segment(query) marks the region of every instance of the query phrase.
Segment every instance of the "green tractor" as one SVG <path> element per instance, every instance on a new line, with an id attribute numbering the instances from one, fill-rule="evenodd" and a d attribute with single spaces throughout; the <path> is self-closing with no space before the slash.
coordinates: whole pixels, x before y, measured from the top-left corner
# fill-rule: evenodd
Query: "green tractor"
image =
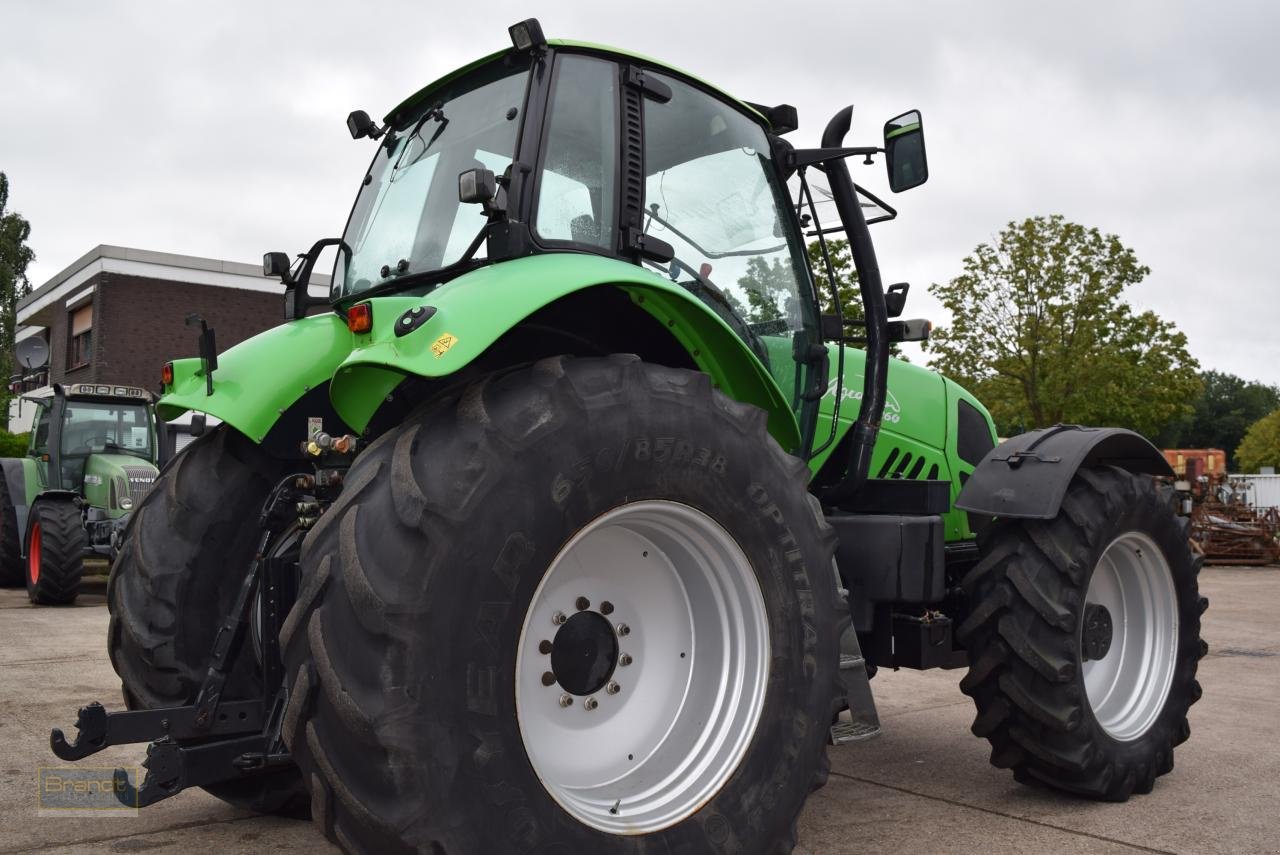
<path id="1" fill-rule="evenodd" d="M 76 384 L 65 388 L 56 384 L 44 393 L 23 397 L 36 407 L 27 457 L 0 459 L 0 581 L 7 586 L 25 585 L 32 604 L 56 605 L 73 603 L 79 593 L 84 557 L 112 558 L 133 509 L 150 490 L 158 475 L 158 438 L 150 392 L 131 386 Z"/>
<path id="2" fill-rule="evenodd" d="M 1130 431 L 1062 425 L 997 442 L 987 410 L 951 380 L 889 356 L 891 344 L 927 335 L 925 322 L 900 320 L 906 287 L 883 287 L 862 206 L 881 202 L 851 180 L 847 160 L 884 158 L 894 192 L 923 184 L 928 174 L 919 112 L 888 121 L 882 145 L 846 147 L 852 109 L 838 111 L 814 149 L 790 145 L 796 110 L 747 103 L 664 63 L 597 45 L 545 39 L 535 19 L 510 27 L 511 45 L 423 88 L 377 122 L 352 112 L 347 127 L 374 149 L 344 232 L 297 257 L 268 253 L 263 268 L 285 282 L 285 323 L 220 354 L 204 333 L 199 357 L 166 365 L 160 417 L 200 410 L 223 423 L 179 454 L 137 509 L 111 576 L 109 652 L 130 709 L 81 708 L 76 739 L 52 732 L 54 753 L 73 760 L 115 743 L 151 741 L 141 784 L 118 772 L 122 800 L 143 806 L 198 785 L 241 807 L 311 816 L 324 835 L 351 852 L 790 852 L 803 802 L 828 777 L 827 749 L 880 731 L 869 683 L 877 668 L 961 668 L 994 762 L 1022 781 L 1112 801 L 1150 790 L 1186 737 L 1201 643 L 1197 569 L 1156 448 Z M 809 181 L 824 177 L 859 274 L 860 306 L 822 317 L 806 248 L 838 227 L 820 221 Z M 307 294 L 311 275 L 325 249 L 337 255 L 327 300 Z"/>

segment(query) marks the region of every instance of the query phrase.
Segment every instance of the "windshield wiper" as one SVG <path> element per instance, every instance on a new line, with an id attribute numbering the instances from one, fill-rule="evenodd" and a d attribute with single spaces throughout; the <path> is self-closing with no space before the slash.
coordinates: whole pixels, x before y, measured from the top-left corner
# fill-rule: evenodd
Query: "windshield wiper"
<path id="1" fill-rule="evenodd" d="M 436 106 L 425 113 L 415 126 L 406 144 L 402 157 L 410 150 L 410 145 L 414 139 L 421 139 L 421 128 L 429 118 L 438 121 L 437 126 L 430 139 L 425 142 L 421 151 L 415 154 L 409 162 L 396 164 L 394 171 L 407 169 L 423 158 L 439 138 L 449 123 L 448 118 L 444 116 L 442 106 Z"/>

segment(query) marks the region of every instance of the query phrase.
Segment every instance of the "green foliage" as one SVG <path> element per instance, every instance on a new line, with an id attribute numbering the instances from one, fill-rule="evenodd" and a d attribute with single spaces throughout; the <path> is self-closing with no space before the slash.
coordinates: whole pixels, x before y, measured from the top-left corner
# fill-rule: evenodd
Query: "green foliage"
<path id="1" fill-rule="evenodd" d="M 1191 403 L 1201 391 L 1196 362 L 1187 351 L 1185 335 L 1150 311 L 1137 313 L 1121 298 L 1124 290 L 1140 281 L 1150 272 L 1119 239 L 1053 215 L 1008 224 L 993 244 L 980 244 L 964 262 L 964 272 L 949 283 L 932 285 L 931 291 L 953 315 L 951 326 L 935 330 L 926 348 L 934 354 L 931 366 L 965 385 L 983 401 L 1005 435 L 1057 423 L 1076 423 L 1121 426 L 1152 436 L 1192 411 Z"/>
<path id="2" fill-rule="evenodd" d="M 1211 370 L 1200 373 L 1203 390 L 1194 403 L 1194 410 L 1190 415 L 1169 425 L 1159 438 L 1162 447 L 1196 448 L 1222 448 L 1230 454 L 1240 443 L 1250 425 L 1280 406 L 1280 388 L 1256 382 L 1250 382 L 1231 374 Z"/>
<path id="3" fill-rule="evenodd" d="M 771 263 L 759 256 L 748 258 L 747 271 L 736 283 L 745 290 L 749 304 L 747 312 L 742 312 L 740 306 L 732 295 L 726 294 L 740 315 L 750 323 L 761 323 L 786 317 L 784 302 L 790 295 L 795 279 L 791 268 L 778 258 L 773 259 Z"/>
<path id="4" fill-rule="evenodd" d="M 14 355 L 16 313 L 18 301 L 32 290 L 26 275 L 27 266 L 34 260 L 34 253 L 25 243 L 31 232 L 29 223 L 17 213 L 7 211 L 9 188 L 7 175 L 0 171 L 0 411 L 7 420 L 9 402 L 8 379 L 15 371 Z"/>
<path id="5" fill-rule="evenodd" d="M 837 286 L 842 312 L 845 319 L 862 320 L 863 314 L 857 272 L 853 263 L 847 240 L 827 240 L 827 245 Z M 807 245 L 807 250 L 821 309 L 824 314 L 834 314 L 836 310 L 823 257 L 821 243 L 814 242 Z"/>
<path id="6" fill-rule="evenodd" d="M 1234 455 L 1238 471 L 1242 473 L 1256 473 L 1264 466 L 1273 466 L 1280 472 L 1280 409 L 1277 409 L 1254 423 L 1249 427 L 1238 447 L 1235 448 Z"/>
<path id="7" fill-rule="evenodd" d="M 29 433 L 20 433 L 14 434 L 0 429 L 0 458 L 22 457 L 26 455 L 29 443 Z"/>

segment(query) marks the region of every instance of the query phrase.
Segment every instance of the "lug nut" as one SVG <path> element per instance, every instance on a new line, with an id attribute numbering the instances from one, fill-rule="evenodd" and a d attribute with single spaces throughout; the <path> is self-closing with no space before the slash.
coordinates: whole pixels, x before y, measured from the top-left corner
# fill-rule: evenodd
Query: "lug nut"
<path id="1" fill-rule="evenodd" d="M 573 699 L 571 695 L 566 692 L 559 697 L 559 704 L 562 708 L 566 708 L 572 705 Z"/>
<path id="2" fill-rule="evenodd" d="M 620 656 L 619 661 L 620 666 L 629 666 L 634 661 L 630 654 L 625 654 L 625 653 Z"/>
<path id="3" fill-rule="evenodd" d="M 551 686 L 555 684 L 556 680 L 555 674 L 549 671 L 543 674 L 541 679 L 544 686 Z"/>
<path id="4" fill-rule="evenodd" d="M 578 611 L 584 611 L 590 607 L 590 601 L 585 597 L 580 597 L 576 598 L 575 605 Z"/>
<path id="5" fill-rule="evenodd" d="M 610 681 L 606 689 L 608 694 L 613 695 L 617 694 L 621 689 L 620 685 L 614 681 Z"/>
<path id="6" fill-rule="evenodd" d="M 539 652 L 544 655 L 550 654 L 553 648 L 552 643 L 548 640 L 542 640 L 539 645 Z"/>
<path id="7" fill-rule="evenodd" d="M 604 615 L 608 615 L 612 613 L 614 609 L 614 607 L 612 603 L 608 601 L 602 601 L 600 605 L 600 612 Z"/>
<path id="8" fill-rule="evenodd" d="M 553 616 L 552 620 L 554 625 L 561 625 L 565 623 L 567 619 L 563 612 L 557 611 Z"/>
<path id="9" fill-rule="evenodd" d="M 617 625 L 617 633 L 620 637 L 624 637 L 630 634 L 630 629 L 628 625 L 624 623 Z"/>
<path id="10" fill-rule="evenodd" d="M 598 701 L 593 697 L 589 697 L 584 700 L 584 706 L 586 710 L 590 711 L 595 710 L 598 706 Z"/>

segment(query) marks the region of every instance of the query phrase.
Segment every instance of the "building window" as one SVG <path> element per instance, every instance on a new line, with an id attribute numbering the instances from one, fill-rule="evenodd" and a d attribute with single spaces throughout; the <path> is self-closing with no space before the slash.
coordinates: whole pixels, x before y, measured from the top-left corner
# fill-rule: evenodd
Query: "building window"
<path id="1" fill-rule="evenodd" d="M 70 311 L 70 332 L 68 358 L 68 371 L 90 364 L 92 351 L 92 303 Z"/>

